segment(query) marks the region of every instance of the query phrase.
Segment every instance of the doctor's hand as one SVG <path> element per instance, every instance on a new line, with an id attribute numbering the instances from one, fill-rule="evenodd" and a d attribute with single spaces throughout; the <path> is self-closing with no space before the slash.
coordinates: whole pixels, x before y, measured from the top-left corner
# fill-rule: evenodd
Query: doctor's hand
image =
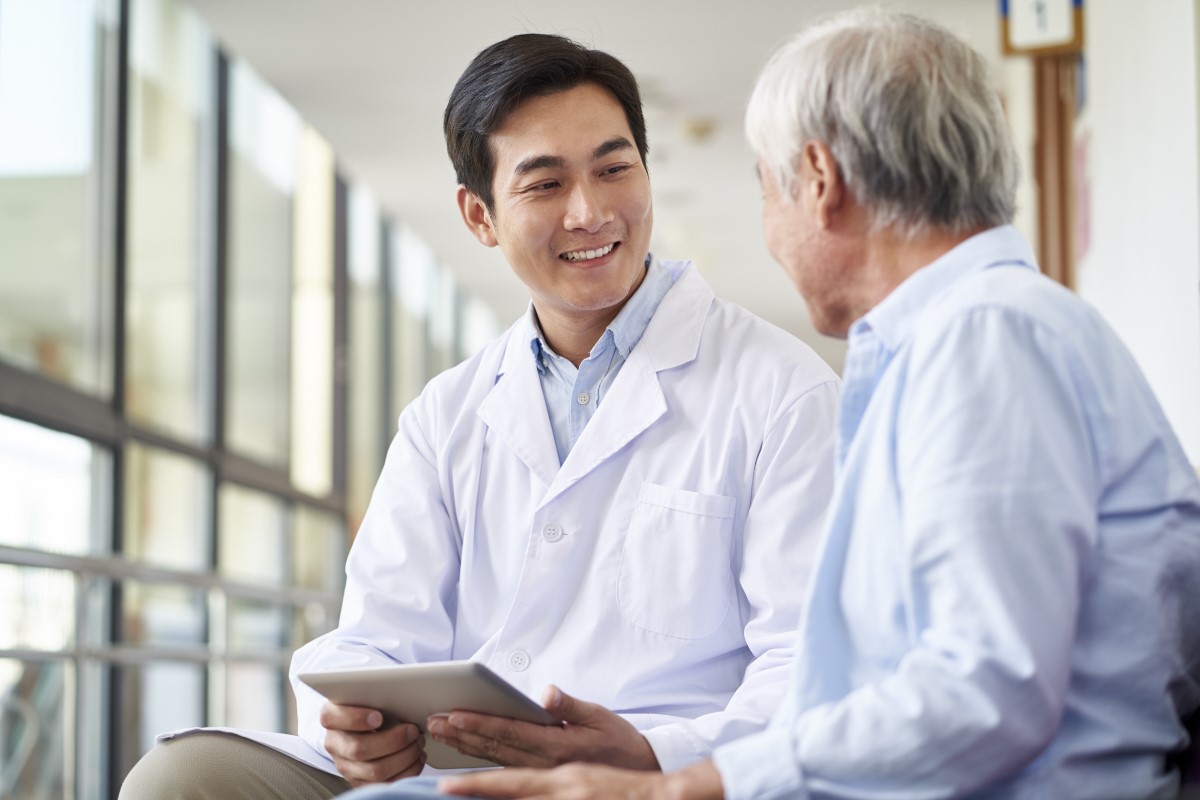
<path id="1" fill-rule="evenodd" d="M 542 703 L 550 713 L 565 723 L 560 728 L 464 711 L 455 711 L 447 716 L 430 717 L 426 724 L 434 740 L 452 747 L 464 754 L 487 759 L 505 766 L 524 766 L 547 767 L 570 762 L 585 761 L 638 770 L 660 770 L 660 765 L 647 740 L 629 723 L 604 707 L 571 697 L 554 686 L 548 686 Z"/>
<path id="2" fill-rule="evenodd" d="M 320 722 L 327 731 L 325 746 L 341 776 L 355 787 L 369 784 L 386 782 L 417 775 L 421 772 L 426 760 L 423 741 L 416 726 L 409 723 L 398 723 L 382 729 L 383 715 L 377 710 L 327 702 L 321 709 Z"/>

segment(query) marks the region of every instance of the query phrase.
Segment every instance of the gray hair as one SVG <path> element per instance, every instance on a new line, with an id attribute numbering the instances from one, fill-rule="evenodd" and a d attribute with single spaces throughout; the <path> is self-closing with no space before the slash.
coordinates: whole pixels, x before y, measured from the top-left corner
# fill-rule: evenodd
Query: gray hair
<path id="1" fill-rule="evenodd" d="M 746 113 L 745 128 L 750 145 L 785 196 L 792 197 L 797 160 L 806 142 L 817 140 L 830 148 L 846 185 L 871 216 L 876 230 L 889 228 L 909 237 L 932 227 L 956 233 L 1008 223 L 1014 215 L 1017 157 L 999 99 L 989 82 L 987 64 L 978 53 L 946 29 L 911 15 L 877 9 L 859 9 L 834 16 L 801 32 L 774 54 L 759 77 Z"/>

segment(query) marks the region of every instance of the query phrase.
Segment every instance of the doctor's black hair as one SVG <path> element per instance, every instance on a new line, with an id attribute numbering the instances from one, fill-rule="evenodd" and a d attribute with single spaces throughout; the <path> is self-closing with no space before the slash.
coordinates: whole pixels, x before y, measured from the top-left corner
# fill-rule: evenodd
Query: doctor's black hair
<path id="1" fill-rule="evenodd" d="M 626 66 L 610 54 L 585 47 L 565 37 L 547 34 L 528 33 L 514 36 L 487 47 L 473 59 L 455 85 L 445 109 L 443 124 L 448 153 L 456 173 L 457 181 L 481 199 L 494 214 L 493 182 L 495 165 L 489 142 L 490 134 L 525 100 L 572 89 L 584 83 L 593 83 L 609 91 L 622 107 L 644 166 L 648 150 L 640 93 L 636 79 Z"/>

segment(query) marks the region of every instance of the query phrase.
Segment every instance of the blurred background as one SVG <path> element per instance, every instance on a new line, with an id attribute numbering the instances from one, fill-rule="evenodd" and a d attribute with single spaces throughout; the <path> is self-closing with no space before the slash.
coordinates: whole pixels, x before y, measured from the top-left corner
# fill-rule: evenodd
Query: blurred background
<path id="1" fill-rule="evenodd" d="M 717 292 L 803 338 L 840 370 L 844 345 L 813 334 L 800 299 L 760 242 L 760 192 L 740 127 L 745 100 L 768 53 L 807 20 L 857 3 L 828 0 L 748 0 L 742 3 L 613 0 L 600 6 L 543 1 L 440 4 L 374 0 L 0 0 L 0 798 L 107 798 L 160 731 L 197 724 L 294 729 L 286 666 L 292 649 L 336 624 L 345 552 L 365 509 L 399 413 L 431 377 L 471 354 L 523 312 L 528 297 L 497 251 L 484 249 L 462 228 L 441 133 L 441 110 L 455 80 L 476 51 L 508 35 L 529 31 L 563 34 L 617 55 L 640 77 L 645 100 L 656 216 L 653 250 L 661 258 L 692 258 Z M 1197 136 L 1198 12 L 1189 0 L 1133 4 L 1111 0 L 917 0 L 888 4 L 936 18 L 971 41 L 991 63 L 1024 162 L 1017 224 L 1034 244 L 1045 271 L 1094 303 L 1129 344 L 1195 463 L 1200 463 L 1200 155 Z"/>

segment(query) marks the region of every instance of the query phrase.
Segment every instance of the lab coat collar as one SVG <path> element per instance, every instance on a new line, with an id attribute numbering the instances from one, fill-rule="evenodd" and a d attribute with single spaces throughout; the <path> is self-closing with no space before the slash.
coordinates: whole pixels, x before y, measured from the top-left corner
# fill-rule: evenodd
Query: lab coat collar
<path id="1" fill-rule="evenodd" d="M 693 361 L 697 355 L 708 310 L 714 298 L 712 291 L 689 262 L 663 262 L 663 266 L 675 273 L 675 283 L 661 301 L 640 342 L 633 348 L 609 390 L 604 402 L 582 432 L 577 442 L 564 461 L 543 501 L 543 505 L 565 491 L 623 449 L 667 413 L 668 407 L 657 373 Z"/>
<path id="2" fill-rule="evenodd" d="M 712 290 L 690 261 L 663 261 L 662 266 L 675 275 L 674 284 L 663 299 L 647 327 L 642 339 L 632 353 L 643 352 L 656 372 L 668 370 L 696 359 L 709 308 L 715 298 Z"/>
<path id="3" fill-rule="evenodd" d="M 714 299 L 713 291 L 689 262 L 661 262 L 677 276 L 674 285 L 660 303 L 643 336 L 622 367 L 600 409 L 586 427 L 560 468 L 534 358 L 529 357 L 528 343 L 535 332 L 526 315 L 511 328 L 493 388 L 478 410 L 479 416 L 548 488 L 543 505 L 577 482 L 655 423 L 668 409 L 657 373 L 695 360 L 709 309 Z"/>
<path id="4" fill-rule="evenodd" d="M 559 461 L 535 360 L 529 356 L 528 341 L 537 334 L 529 315 L 525 314 L 511 327 L 492 389 L 476 411 L 482 420 L 521 460 L 526 466 L 546 487 L 550 486 L 559 470 Z"/>

